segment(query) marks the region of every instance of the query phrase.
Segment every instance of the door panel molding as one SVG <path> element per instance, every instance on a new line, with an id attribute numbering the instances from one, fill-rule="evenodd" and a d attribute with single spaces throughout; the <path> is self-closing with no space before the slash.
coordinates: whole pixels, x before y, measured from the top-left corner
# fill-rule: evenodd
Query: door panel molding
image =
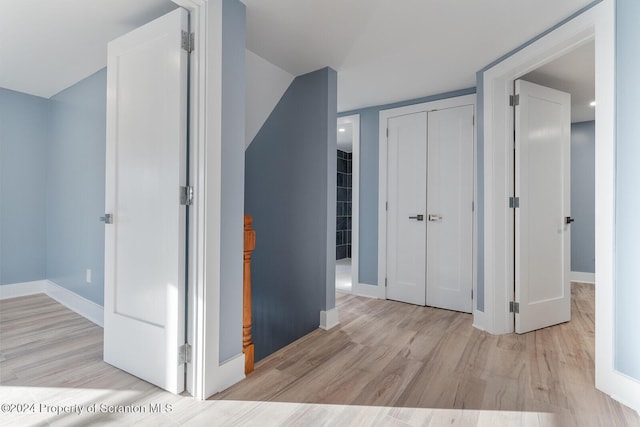
<path id="1" fill-rule="evenodd" d="M 378 296 L 383 299 L 387 298 L 385 283 L 387 275 L 387 212 L 386 208 L 388 199 L 387 185 L 388 175 L 388 152 L 387 123 L 390 118 L 403 115 L 457 107 L 468 105 L 472 105 L 475 112 L 476 94 L 449 98 L 380 111 L 379 116 L 379 162 L 378 199 Z M 477 263 L 476 227 L 477 217 L 477 208 L 473 213 L 473 272 Z M 474 272 L 473 277 L 473 291 L 476 296 L 476 276 Z M 476 185 L 474 176 L 474 204 L 476 204 Z M 474 164 L 477 162 L 474 153 Z M 474 146 L 475 144 L 475 131 L 474 133 Z"/>
<path id="2" fill-rule="evenodd" d="M 519 309 L 515 315 L 515 332 L 522 333 L 568 321 L 571 317 L 570 260 L 570 225 L 566 224 L 565 218 L 570 216 L 570 166 L 571 100 L 570 94 L 522 80 L 516 80 L 515 85 L 519 103 L 515 108 L 516 153 L 515 158 L 515 194 L 520 200 L 520 206 L 515 211 L 515 301 L 519 303 Z"/>
<path id="3" fill-rule="evenodd" d="M 185 343 L 186 207 L 179 204 L 179 189 L 186 184 L 187 100 L 188 54 L 181 47 L 181 31 L 188 31 L 188 11 L 177 9 L 109 43 L 108 48 L 105 204 L 106 214 L 113 214 L 113 222 L 105 222 L 105 262 L 104 361 L 174 393 L 184 391 L 185 364 L 178 361 L 178 348 Z"/>

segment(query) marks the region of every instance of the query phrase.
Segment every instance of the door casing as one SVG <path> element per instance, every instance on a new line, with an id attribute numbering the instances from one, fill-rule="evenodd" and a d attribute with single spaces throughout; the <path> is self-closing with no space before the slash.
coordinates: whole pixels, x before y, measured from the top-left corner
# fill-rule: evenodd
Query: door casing
<path id="1" fill-rule="evenodd" d="M 506 207 L 513 176 L 511 145 L 514 118 L 507 101 L 515 79 L 561 56 L 576 47 L 595 39 L 596 91 L 596 184 L 596 310 L 595 329 L 596 343 L 595 376 L 597 388 L 634 409 L 640 410 L 640 382 L 616 371 L 614 364 L 615 315 L 614 308 L 614 266 L 615 162 L 615 0 L 604 0 L 576 13 L 540 37 L 508 54 L 502 61 L 492 64 L 479 72 L 481 107 L 478 112 L 482 127 L 484 182 L 483 188 L 484 198 L 484 261 L 481 273 L 484 286 L 484 311 L 474 308 L 474 326 L 494 334 L 510 333 L 514 326 L 508 311 L 508 302 L 513 296 L 513 223 L 505 220 L 509 213 Z"/>

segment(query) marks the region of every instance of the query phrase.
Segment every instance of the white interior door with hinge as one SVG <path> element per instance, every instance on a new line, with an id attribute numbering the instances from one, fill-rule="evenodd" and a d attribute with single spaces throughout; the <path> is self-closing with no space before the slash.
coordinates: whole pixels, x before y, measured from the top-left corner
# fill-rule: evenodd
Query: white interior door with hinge
<path id="1" fill-rule="evenodd" d="M 516 80 L 516 93 L 519 101 L 515 108 L 516 147 L 515 164 L 515 194 L 518 198 L 519 207 L 515 209 L 515 300 L 517 307 L 515 318 L 515 329 L 518 334 L 568 321 L 571 317 L 570 260 L 570 132 L 570 94 L 520 80 Z"/>
<path id="2" fill-rule="evenodd" d="M 108 47 L 106 180 L 106 211 L 113 216 L 105 228 L 105 280 L 104 361 L 171 392 L 178 393 L 184 390 L 185 364 L 179 359 L 179 349 L 185 340 L 186 207 L 180 204 L 181 186 L 186 186 L 187 84 L 187 52 L 181 48 L 182 31 L 187 31 L 188 15 L 184 9 L 176 10 L 111 42 Z"/>
<path id="3" fill-rule="evenodd" d="M 472 313 L 473 265 L 473 213 L 474 135 L 474 113 L 472 104 L 428 112 L 427 221 L 427 274 L 426 305 L 469 313 Z"/>
<path id="4" fill-rule="evenodd" d="M 427 113 L 421 112 L 395 117 L 388 119 L 388 175 L 387 192 L 388 196 L 387 229 L 387 285 L 386 296 L 390 299 L 425 306 L 425 289 L 426 229 L 425 225 L 426 197 Z"/>

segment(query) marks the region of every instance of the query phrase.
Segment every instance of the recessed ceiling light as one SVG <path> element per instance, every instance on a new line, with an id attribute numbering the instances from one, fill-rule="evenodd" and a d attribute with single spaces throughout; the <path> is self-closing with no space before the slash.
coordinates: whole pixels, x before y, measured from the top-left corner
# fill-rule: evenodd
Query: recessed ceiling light
<path id="1" fill-rule="evenodd" d="M 591 101 L 589 105 L 592 107 L 595 107 L 596 105 L 596 101 Z"/>
<path id="2" fill-rule="evenodd" d="M 339 128 L 338 131 L 340 132 L 344 132 L 347 130 L 344 128 Z"/>

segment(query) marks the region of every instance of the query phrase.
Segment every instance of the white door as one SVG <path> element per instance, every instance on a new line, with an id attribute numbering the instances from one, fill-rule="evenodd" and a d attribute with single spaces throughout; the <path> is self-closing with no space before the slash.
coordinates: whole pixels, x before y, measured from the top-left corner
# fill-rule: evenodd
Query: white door
<path id="1" fill-rule="evenodd" d="M 106 362 L 171 392 L 178 393 L 184 390 L 184 364 L 179 362 L 178 349 L 185 340 L 185 267 L 186 207 L 180 205 L 180 187 L 186 184 L 186 130 L 187 52 L 181 48 L 181 30 L 187 30 L 187 13 L 182 9 L 178 9 L 110 43 L 108 47 L 106 185 L 106 211 L 113 215 L 113 223 L 105 226 L 105 281 L 104 358 Z"/>
<path id="2" fill-rule="evenodd" d="M 426 213 L 426 166 L 427 144 L 427 112 L 421 112 L 388 119 L 388 176 L 387 191 L 388 197 L 387 228 L 387 298 L 419 305 L 425 305 Z"/>
<path id="3" fill-rule="evenodd" d="M 428 112 L 428 143 L 427 236 L 427 276 L 426 305 L 436 307 L 472 313 L 472 260 L 474 147 L 473 140 L 473 105 L 457 107 Z"/>
<path id="4" fill-rule="evenodd" d="M 519 104 L 515 109 L 516 142 L 515 177 L 515 193 L 519 200 L 519 208 L 515 208 L 515 252 L 515 300 L 519 306 L 515 315 L 516 333 L 522 333 L 568 321 L 571 317 L 570 264 L 570 227 L 567 220 L 570 216 L 570 94 L 519 80 L 516 83 L 516 92 L 519 96 Z"/>

